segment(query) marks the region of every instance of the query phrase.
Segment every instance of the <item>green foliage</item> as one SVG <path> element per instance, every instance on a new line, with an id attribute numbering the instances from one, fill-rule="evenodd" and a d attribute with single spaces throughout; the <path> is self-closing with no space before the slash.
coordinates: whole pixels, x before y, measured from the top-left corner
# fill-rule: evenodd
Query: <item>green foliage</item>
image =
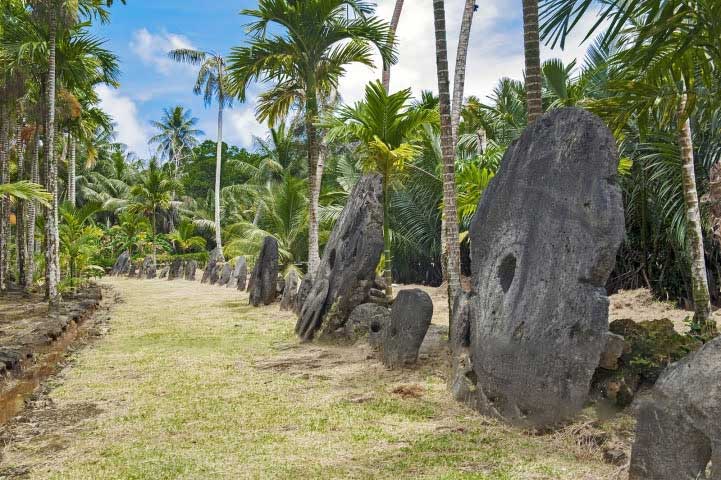
<path id="1" fill-rule="evenodd" d="M 214 190 L 216 159 L 216 142 L 208 140 L 193 149 L 193 153 L 184 163 L 181 181 L 183 185 L 183 191 L 186 195 L 198 199 L 202 199 Z M 260 157 L 244 149 L 222 143 L 222 166 L 221 189 L 232 185 L 241 184 L 248 180 L 247 176 L 239 165 L 241 162 L 256 165 L 260 162 Z"/>

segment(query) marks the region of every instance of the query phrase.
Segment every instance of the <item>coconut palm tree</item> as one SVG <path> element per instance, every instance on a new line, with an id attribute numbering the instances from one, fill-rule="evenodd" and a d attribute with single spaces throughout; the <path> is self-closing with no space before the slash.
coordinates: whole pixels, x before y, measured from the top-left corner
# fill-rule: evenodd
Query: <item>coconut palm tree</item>
<path id="1" fill-rule="evenodd" d="M 392 297 L 392 263 L 390 217 L 391 190 L 395 187 L 396 175 L 404 170 L 405 166 L 419 155 L 421 148 L 416 142 L 420 136 L 423 125 L 437 123 L 438 115 L 435 110 L 420 108 L 412 108 L 409 103 L 412 97 L 410 88 L 389 95 L 381 82 L 370 82 L 366 87 L 364 99 L 353 106 L 342 106 L 336 114 L 321 125 L 328 128 L 328 141 L 341 140 L 358 143 L 357 152 L 366 171 L 378 171 L 383 178 L 384 206 L 384 274 L 386 281 L 388 298 Z"/>
<path id="2" fill-rule="evenodd" d="M 181 183 L 169 175 L 161 168 L 156 159 L 151 159 L 147 169 L 136 184 L 131 189 L 132 200 L 127 208 L 130 213 L 144 216 L 150 219 L 152 230 L 152 242 L 153 262 L 157 262 L 156 242 L 157 230 L 157 220 L 162 210 L 170 209 L 173 194 L 182 188 Z"/>
<path id="3" fill-rule="evenodd" d="M 223 56 L 213 52 L 208 52 L 189 49 L 177 49 L 169 52 L 170 59 L 200 67 L 194 90 L 195 95 L 203 95 L 206 107 L 210 106 L 214 100 L 218 105 L 217 145 L 216 162 L 215 191 L 215 238 L 218 249 L 222 252 L 221 219 L 221 207 L 220 198 L 223 132 L 223 108 L 232 106 L 232 97 L 229 93 L 225 72 L 226 66 Z"/>
<path id="4" fill-rule="evenodd" d="M 396 0 L 390 24 L 390 32 L 394 42 L 402 10 L 404 4 L 404 0 Z M 390 65 L 384 65 L 383 69 L 382 78 L 382 82 L 384 87 L 387 92 L 390 88 Z"/>
<path id="5" fill-rule="evenodd" d="M 693 149 L 691 119 L 698 113 L 696 99 L 700 91 L 707 92 L 714 91 L 719 77 L 718 66 L 721 62 L 721 53 L 716 46 L 718 36 L 721 32 L 721 6 L 716 2 L 698 2 L 674 1 L 660 8 L 658 2 L 651 0 L 641 0 L 637 2 L 616 2 L 603 9 L 599 20 L 586 35 L 592 35 L 603 21 L 608 25 L 602 38 L 604 46 L 619 43 L 622 48 L 611 61 L 619 71 L 617 78 L 609 82 L 609 88 L 617 94 L 600 102 L 597 111 L 618 130 L 633 120 L 642 129 L 647 128 L 651 119 L 675 126 L 682 162 L 683 184 L 688 240 L 691 260 L 692 295 L 694 302 L 694 328 L 705 336 L 712 336 L 716 331 L 716 326 L 710 315 L 711 311 Z M 545 3 L 543 36 L 552 42 L 563 41 L 591 5 L 592 0 L 561 0 Z"/>
<path id="6" fill-rule="evenodd" d="M 458 141 L 458 126 L 460 122 L 465 81 L 466 65 L 468 46 L 470 39 L 470 33 L 474 12 L 478 9 L 474 0 L 466 0 L 464 7 L 461 23 L 454 75 L 453 96 L 451 111 L 454 145 Z"/>
<path id="7" fill-rule="evenodd" d="M 230 56 L 229 73 L 235 92 L 241 100 L 245 99 L 247 87 L 253 81 L 269 82 L 273 86 L 260 96 L 257 111 L 259 121 L 268 121 L 272 127 L 293 108 L 301 111 L 304 118 L 308 157 L 309 194 L 310 200 L 308 270 L 312 276 L 319 266 L 318 210 L 322 174 L 321 149 L 319 133 L 315 124 L 321 112 L 321 102 L 335 91 L 347 65 L 357 63 L 373 66 L 373 47 L 380 52 L 384 67 L 395 61 L 392 38 L 388 24 L 372 16 L 374 9 L 370 3 L 362 0 L 307 0 L 302 2 L 282 0 L 260 0 L 258 8 L 241 11 L 253 19 L 248 28 L 251 37 L 247 46 L 234 48 Z"/>
<path id="8" fill-rule="evenodd" d="M 451 117 L 451 106 L 449 88 L 449 81 L 444 0 L 433 0 L 436 46 L 436 61 L 439 90 L 439 102 L 443 164 L 444 219 L 445 227 L 442 232 L 447 250 L 447 264 L 446 268 L 449 294 L 449 306 L 453 306 L 457 297 L 461 293 L 460 272 L 460 252 L 458 218 L 456 202 L 455 165 L 455 146 L 453 142 L 453 133 Z"/>
<path id="9" fill-rule="evenodd" d="M 192 149 L 199 144 L 197 137 L 204 133 L 196 127 L 198 119 L 192 116 L 192 112 L 180 106 L 171 108 L 164 108 L 161 121 L 152 121 L 151 125 L 159 132 L 148 140 L 151 145 L 157 145 L 157 151 L 161 159 L 167 160 L 174 167 L 176 177 L 180 170 L 183 160 L 192 154 Z"/>
<path id="10" fill-rule="evenodd" d="M 202 236 L 196 235 L 196 227 L 192 220 L 185 218 L 183 218 L 175 230 L 170 233 L 167 237 L 173 244 L 180 253 L 187 253 L 193 250 L 204 250 L 206 246 L 206 241 Z"/>
<path id="11" fill-rule="evenodd" d="M 523 0 L 524 51 L 525 63 L 525 80 L 528 118 L 528 123 L 530 124 L 543 114 L 542 99 L 542 86 L 540 52 L 539 27 L 539 9 L 538 0 Z"/>

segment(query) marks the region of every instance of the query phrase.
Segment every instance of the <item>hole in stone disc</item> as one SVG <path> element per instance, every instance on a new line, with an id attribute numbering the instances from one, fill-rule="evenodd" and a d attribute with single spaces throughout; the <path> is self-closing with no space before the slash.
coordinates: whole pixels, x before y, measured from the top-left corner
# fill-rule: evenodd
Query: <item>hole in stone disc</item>
<path id="1" fill-rule="evenodd" d="M 380 322 L 375 321 L 371 323 L 370 328 L 371 332 L 376 333 L 380 332 L 382 328 Z"/>
<path id="2" fill-rule="evenodd" d="M 498 270 L 498 277 L 500 281 L 504 293 L 508 292 L 509 289 L 513 281 L 515 275 L 516 265 L 516 259 L 513 254 L 509 254 L 503 258 Z"/>

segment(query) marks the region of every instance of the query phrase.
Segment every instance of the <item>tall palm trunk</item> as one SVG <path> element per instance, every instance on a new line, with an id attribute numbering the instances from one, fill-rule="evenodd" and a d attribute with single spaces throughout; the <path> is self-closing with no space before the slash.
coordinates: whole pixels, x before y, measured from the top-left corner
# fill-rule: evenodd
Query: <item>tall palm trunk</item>
<path id="1" fill-rule="evenodd" d="M 68 173 L 68 200 L 74 208 L 76 205 L 76 142 L 71 132 L 68 136 L 69 148 Z"/>
<path id="2" fill-rule="evenodd" d="M 52 4 L 50 13 L 49 32 L 49 66 L 47 86 L 47 119 L 45 157 L 47 166 L 47 189 L 51 196 L 51 205 L 47 212 L 46 223 L 46 295 L 50 303 L 54 305 L 60 301 L 58 286 L 60 278 L 59 253 L 57 165 L 55 154 L 55 118 L 56 78 L 56 36 L 57 32 L 56 15 L 56 6 Z"/>
<path id="3" fill-rule="evenodd" d="M 30 289 L 33 284 L 35 272 L 35 264 L 34 260 L 35 248 L 35 226 L 37 210 L 36 201 L 32 200 L 27 205 L 26 235 L 27 243 L 27 252 L 25 274 L 26 272 L 25 288 Z M 39 171 L 39 155 L 40 149 L 39 145 L 40 141 L 39 126 L 36 126 L 33 141 L 32 159 L 30 177 L 32 182 L 40 184 Z"/>
<path id="4" fill-rule="evenodd" d="M 458 140 L 458 131 L 464 94 L 467 55 L 472 22 L 475 9 L 475 0 L 466 0 L 461 23 L 454 76 L 453 101 L 451 110 L 454 146 Z"/>
<path id="5" fill-rule="evenodd" d="M 447 271 L 449 299 L 449 304 L 452 308 L 456 298 L 461 293 L 460 274 L 460 256 L 458 218 L 456 200 L 455 165 L 455 150 L 451 120 L 451 106 L 450 99 L 445 17 L 444 0 L 433 0 L 436 46 L 436 58 L 439 92 L 439 105 L 441 121 L 441 142 L 443 161 L 443 186 L 444 200 L 445 236 L 448 252 Z"/>
<path id="6" fill-rule="evenodd" d="M 527 116 L 529 125 L 543 114 L 542 101 L 542 89 L 540 55 L 539 23 L 538 18 L 538 0 L 523 0 L 524 47 L 525 65 L 525 81 L 527 100 Z"/>
<path id="7" fill-rule="evenodd" d="M 318 113 L 318 108 L 315 90 L 315 83 L 309 82 L 309 90 L 306 109 L 306 121 L 308 152 L 309 182 L 310 197 L 309 214 L 309 241 L 308 264 L 308 273 L 314 278 L 320 264 L 319 245 L 319 221 L 318 217 L 319 207 L 319 200 L 321 185 L 323 164 L 320 154 L 320 148 L 318 134 L 315 123 Z"/>
<path id="8" fill-rule="evenodd" d="M 395 41 L 395 36 L 397 29 L 404 2 L 404 0 L 396 0 L 394 9 L 391 20 L 390 27 L 391 38 L 394 43 Z M 390 81 L 390 65 L 388 65 L 383 68 L 382 77 L 382 83 L 385 90 L 389 93 Z"/>
<path id="9" fill-rule="evenodd" d="M 221 220 L 221 210 L 220 197 L 221 179 L 222 157 L 223 127 L 223 103 L 219 101 L 218 120 L 217 147 L 216 156 L 215 189 L 215 210 L 214 214 L 215 228 L 215 238 L 217 247 L 220 252 L 222 258 L 222 243 Z"/>
<path id="10" fill-rule="evenodd" d="M 26 214 L 27 206 L 25 201 L 18 201 L 16 204 L 16 242 L 17 260 L 18 282 L 25 289 L 26 276 L 25 273 L 27 250 L 27 243 L 25 235 L 26 231 L 24 225 L 26 218 Z M 17 174 L 18 181 L 25 180 L 25 150 L 22 137 L 22 130 L 20 124 L 18 124 L 16 139 L 16 147 L 18 167 Z"/>
<path id="11" fill-rule="evenodd" d="M 8 272 L 8 260 L 9 228 L 8 220 L 9 214 L 9 198 L 3 195 L 0 199 L 0 293 L 6 289 L 7 276 Z M 5 105 L 0 105 L 0 184 L 4 184 L 9 183 L 9 119 L 8 107 Z M 1 100 L 6 102 L 6 99 Z"/>
<path id="12" fill-rule="evenodd" d="M 386 171 L 383 176 L 383 199 L 384 219 L 383 223 L 384 245 L 384 277 L 386 284 L 386 296 L 391 300 L 393 295 L 392 280 L 392 257 L 390 233 L 390 222 L 389 207 L 390 203 L 389 188 L 389 176 Z"/>
<path id="13" fill-rule="evenodd" d="M 679 125 L 678 139 L 681 150 L 683 184 L 687 221 L 687 234 L 690 246 L 692 263 L 691 267 L 692 293 L 694 304 L 694 324 L 703 334 L 713 334 L 716 329 L 715 324 L 711 316 L 711 308 L 704 252 L 698 196 L 696 185 L 691 127 L 690 120 L 686 111 L 687 96 L 684 92 L 679 103 L 677 114 L 679 121 L 684 122 Z"/>

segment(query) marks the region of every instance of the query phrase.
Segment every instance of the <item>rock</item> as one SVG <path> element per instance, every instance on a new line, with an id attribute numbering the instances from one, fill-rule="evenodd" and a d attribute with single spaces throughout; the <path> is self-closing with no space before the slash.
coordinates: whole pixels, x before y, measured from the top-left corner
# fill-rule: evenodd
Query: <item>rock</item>
<path id="1" fill-rule="evenodd" d="M 128 275 L 131 265 L 131 260 L 130 255 L 128 251 L 124 251 L 117 259 L 111 271 L 111 275 L 117 276 L 122 275 Z"/>
<path id="2" fill-rule="evenodd" d="M 160 271 L 158 277 L 161 279 L 167 278 L 169 270 L 169 266 L 165 265 Z"/>
<path id="3" fill-rule="evenodd" d="M 184 264 L 181 259 L 176 259 L 171 262 L 168 274 L 168 281 L 172 281 L 178 278 L 182 278 L 183 274 L 183 268 Z"/>
<path id="4" fill-rule="evenodd" d="M 389 309 L 372 303 L 367 303 L 360 305 L 354 309 L 345 325 L 345 332 L 347 337 L 355 341 L 367 336 L 369 344 L 374 348 L 381 348 L 386 329 L 390 323 L 391 313 Z"/>
<path id="5" fill-rule="evenodd" d="M 146 256 L 143 262 L 142 270 L 146 279 L 152 279 L 156 278 L 156 265 L 154 260 L 152 256 Z"/>
<path id="6" fill-rule="evenodd" d="M 276 286 L 276 292 L 278 296 L 282 296 L 283 293 L 285 289 L 285 284 L 286 286 L 285 278 L 281 275 L 283 274 L 279 274 L 277 279 Z"/>
<path id="7" fill-rule="evenodd" d="M 433 304 L 429 295 L 421 289 L 401 290 L 392 305 L 390 324 L 385 333 L 382 350 L 383 363 L 388 367 L 395 368 L 414 364 L 417 360 L 420 347 L 431 323 L 433 312 Z"/>
<path id="8" fill-rule="evenodd" d="M 233 269 L 229 263 L 225 263 L 222 268 L 217 284 L 219 286 L 226 286 L 230 281 L 233 273 Z"/>
<path id="9" fill-rule="evenodd" d="M 325 334 L 331 334 L 344 327 L 352 311 L 359 305 L 366 302 L 370 288 L 374 286 L 375 274 L 383 248 L 383 196 L 381 175 L 376 174 L 363 176 L 353 189 L 325 247 L 321 263 L 313 279 L 312 287 L 303 304 L 295 330 L 302 340 L 311 340 L 319 329 Z"/>
<path id="10" fill-rule="evenodd" d="M 197 263 L 195 260 L 190 260 L 185 262 L 184 269 L 184 279 L 188 281 L 196 281 Z"/>
<path id="11" fill-rule="evenodd" d="M 454 356 L 465 355 L 472 372 L 454 374 L 454 379 L 464 378 L 473 383 L 468 395 L 457 392 L 479 411 L 528 427 L 549 427 L 575 415 L 582 408 L 588 397 L 592 378 L 604 348 L 608 329 L 608 301 L 605 284 L 614 264 L 617 251 L 624 234 L 624 214 L 620 189 L 617 184 L 618 155 L 614 138 L 602 121 L 591 113 L 575 108 L 563 108 L 546 114 L 527 128 L 518 141 L 508 148 L 498 172 L 484 193 L 470 227 L 472 270 L 472 291 L 464 300 L 465 308 L 454 313 L 453 327 L 451 348 Z"/>
<path id="12" fill-rule="evenodd" d="M 249 287 L 250 297 L 250 304 L 256 307 L 263 305 L 269 305 L 276 299 L 277 293 L 277 280 L 279 268 L 278 259 L 279 260 L 277 239 L 268 236 L 264 239 L 263 244 L 252 274 Z"/>
<path id="13" fill-rule="evenodd" d="M 618 361 L 626 348 L 626 344 L 623 336 L 608 332 L 606 336 L 606 341 L 605 348 L 602 352 L 599 364 L 599 367 L 608 370 L 614 370 L 618 369 L 619 365 Z"/>
<path id="14" fill-rule="evenodd" d="M 130 263 L 128 273 L 128 277 L 130 278 L 134 278 L 139 275 L 139 271 L 142 266 L 142 262 L 134 262 L 130 261 Z"/>
<path id="15" fill-rule="evenodd" d="M 232 272 L 231 277 L 229 281 L 226 285 L 226 288 L 238 288 L 240 278 L 241 274 L 247 276 L 247 271 L 245 265 L 245 261 L 244 257 L 236 257 L 233 261 L 234 266 Z M 240 262 L 242 258 L 242 263 Z"/>
<path id="16" fill-rule="evenodd" d="M 211 253 L 207 264 L 204 270 L 203 275 L 201 279 L 201 283 L 208 283 L 211 279 L 212 276 L 215 276 L 217 282 L 218 275 L 217 268 L 218 262 L 222 262 L 224 260 L 222 250 L 216 247 Z"/>
<path id="17" fill-rule="evenodd" d="M 235 271 L 235 275 L 237 279 L 237 289 L 241 291 L 245 291 L 246 287 L 247 277 L 247 265 L 246 260 L 244 256 L 239 256 L 236 261 Z"/>
<path id="18" fill-rule="evenodd" d="M 313 281 L 311 275 L 307 272 L 300 284 L 293 309 L 294 313 L 299 316 L 301 312 L 303 304 L 304 304 L 313 287 Z"/>
<path id="19" fill-rule="evenodd" d="M 632 451 L 629 475 L 630 480 L 644 480 L 721 479 L 721 369 L 721 337 L 717 337 L 699 350 L 667 368 L 660 377 L 651 393 L 640 400 L 635 442 Z M 712 465 L 711 474 L 708 478 L 705 473 L 710 461 Z"/>
<path id="20" fill-rule="evenodd" d="M 280 304 L 280 310 L 291 310 L 295 303 L 300 282 L 298 274 L 296 270 L 292 269 L 285 280 L 285 286 Z"/>

